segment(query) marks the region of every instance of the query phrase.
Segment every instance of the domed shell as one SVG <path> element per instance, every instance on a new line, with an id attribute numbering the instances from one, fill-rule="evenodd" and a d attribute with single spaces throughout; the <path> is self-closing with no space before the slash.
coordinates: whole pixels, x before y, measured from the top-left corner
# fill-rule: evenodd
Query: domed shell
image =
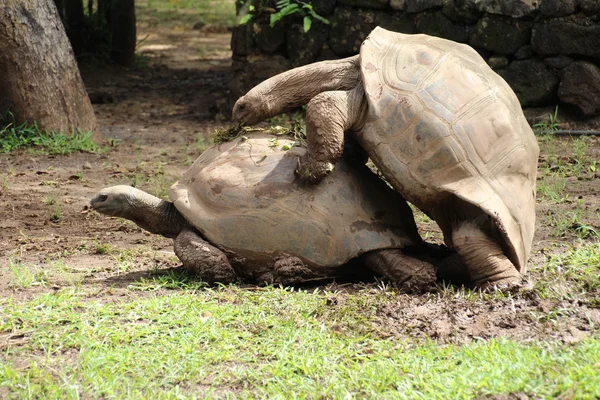
<path id="1" fill-rule="evenodd" d="M 208 241 L 247 259 L 274 259 L 283 254 L 299 257 L 308 264 L 326 267 L 338 266 L 367 251 L 388 248 L 401 248 L 408 244 L 421 243 L 411 211 L 403 199 L 364 166 L 352 166 L 342 161 L 330 175 L 318 185 L 299 185 L 295 175 L 298 157 L 306 151 L 300 147 L 293 147 L 294 142 L 286 137 L 257 134 L 218 145 L 206 150 L 184 174 L 181 180 L 171 187 L 170 198 L 185 218 L 197 228 Z"/>
<path id="2" fill-rule="evenodd" d="M 455 196 L 481 209 L 493 219 L 503 239 L 507 255 L 519 270 L 524 273 L 533 238 L 535 221 L 535 180 L 539 149 L 533 133 L 523 115 L 518 99 L 505 81 L 490 69 L 481 57 L 469 46 L 426 35 L 406 35 L 376 28 L 363 43 L 360 52 L 361 74 L 369 109 L 368 119 L 359 139 L 364 147 L 370 150 L 375 163 L 393 185 L 410 201 L 436 218 L 446 237 L 450 237 L 452 217 L 444 206 Z"/>

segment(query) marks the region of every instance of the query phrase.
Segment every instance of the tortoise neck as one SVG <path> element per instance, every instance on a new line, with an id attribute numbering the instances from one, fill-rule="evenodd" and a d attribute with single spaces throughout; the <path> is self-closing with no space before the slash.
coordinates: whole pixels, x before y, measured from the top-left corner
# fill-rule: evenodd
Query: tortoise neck
<path id="1" fill-rule="evenodd" d="M 346 59 L 322 61 L 290 70 L 267 80 L 250 91 L 247 95 L 262 99 L 264 103 L 264 118 L 270 118 L 283 112 L 288 111 L 306 104 L 316 95 L 323 92 L 337 90 L 349 90 L 356 87 L 360 81 L 360 73 L 357 55 Z"/>
<path id="2" fill-rule="evenodd" d="M 170 238 L 175 238 L 184 229 L 192 227 L 190 225 L 171 202 L 160 199 L 144 192 L 142 196 L 138 194 L 135 204 L 132 205 L 131 220 L 144 230 Z"/>

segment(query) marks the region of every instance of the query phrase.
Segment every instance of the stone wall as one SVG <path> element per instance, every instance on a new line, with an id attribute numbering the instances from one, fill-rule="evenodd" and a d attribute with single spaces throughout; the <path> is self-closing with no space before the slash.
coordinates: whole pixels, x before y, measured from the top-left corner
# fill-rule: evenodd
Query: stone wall
<path id="1" fill-rule="evenodd" d="M 235 99 L 264 79 L 290 68 L 321 60 L 345 57 L 356 54 L 364 38 L 376 26 L 404 33 L 425 33 L 469 44 L 478 51 L 494 70 L 511 85 L 524 107 L 560 104 L 588 117 L 600 115 L 600 0 L 311 0 L 316 12 L 328 19 L 330 25 L 314 20 L 308 32 L 304 33 L 300 15 L 287 17 L 273 27 L 269 27 L 269 13 L 275 10 L 269 0 L 247 0 L 238 4 L 238 13 L 240 17 L 246 14 L 251 1 L 256 4 L 255 16 L 247 24 L 236 27 L 232 37 L 234 79 L 231 85 L 231 98 Z"/>

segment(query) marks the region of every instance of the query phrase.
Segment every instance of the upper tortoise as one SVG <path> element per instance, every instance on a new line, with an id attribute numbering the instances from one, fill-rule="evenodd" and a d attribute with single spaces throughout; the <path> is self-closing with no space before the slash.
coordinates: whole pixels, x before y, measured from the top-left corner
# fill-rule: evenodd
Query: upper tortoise
<path id="1" fill-rule="evenodd" d="M 342 155 L 344 131 L 351 131 L 386 178 L 403 196 L 434 219 L 443 231 L 446 243 L 454 248 L 468 268 L 471 281 L 479 286 L 515 284 L 525 272 L 533 238 L 535 221 L 535 182 L 539 148 L 532 131 L 527 123 L 517 98 L 506 82 L 488 67 L 484 60 L 470 46 L 426 35 L 407 35 L 376 28 L 362 44 L 359 55 L 341 60 L 319 62 L 285 72 L 261 83 L 238 100 L 233 109 L 233 119 L 252 124 L 308 102 L 307 120 L 308 152 L 298 160 L 297 173 L 304 179 L 317 181 L 333 169 L 333 163 Z"/>
<path id="2" fill-rule="evenodd" d="M 316 186 L 300 184 L 295 178 L 296 159 L 305 153 L 305 148 L 294 147 L 294 141 L 280 136 L 255 135 L 215 146 L 205 151 L 171 188 L 169 195 L 172 202 L 162 200 L 133 187 L 121 185 L 103 189 L 91 201 L 92 207 L 100 213 L 129 219 L 148 231 L 174 238 L 175 252 L 185 267 L 198 273 L 204 281 L 228 283 L 239 278 L 260 283 L 280 282 L 286 284 L 339 276 L 348 270 L 342 266 L 351 259 L 359 257 L 363 264 L 407 289 L 427 289 L 436 279 L 434 265 L 405 254 L 411 248 L 425 259 L 434 261 L 445 255 L 422 241 L 418 234 L 411 210 L 402 197 L 374 175 L 365 165 L 341 160 L 337 169 Z"/>

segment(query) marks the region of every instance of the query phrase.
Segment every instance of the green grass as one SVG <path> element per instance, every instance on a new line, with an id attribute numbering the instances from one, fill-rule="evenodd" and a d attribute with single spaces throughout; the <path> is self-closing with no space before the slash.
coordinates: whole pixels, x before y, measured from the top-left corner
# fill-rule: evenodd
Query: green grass
<path id="1" fill-rule="evenodd" d="M 539 133 L 544 134 L 550 133 L 553 131 L 558 130 L 559 126 L 558 117 L 558 105 L 556 105 L 555 110 L 553 114 L 552 113 L 548 114 L 548 122 L 541 122 L 533 125 L 533 129 Z"/>
<path id="2" fill-rule="evenodd" d="M 581 241 L 572 246 L 565 246 L 565 251 L 550 255 L 548 259 L 540 268 L 541 275 L 533 288 L 540 297 L 558 300 L 580 300 L 593 306 L 600 306 L 600 241 L 591 242 Z"/>
<path id="3" fill-rule="evenodd" d="M 146 22 L 158 25 L 178 25 L 185 24 L 190 26 L 199 21 L 206 23 L 220 24 L 233 27 L 236 23 L 235 4 L 235 0 L 141 0 L 136 2 L 136 11 L 139 21 Z"/>
<path id="4" fill-rule="evenodd" d="M 47 275 L 46 271 L 35 266 L 29 266 L 25 265 L 18 259 L 9 258 L 8 263 L 8 267 L 10 275 L 8 286 L 14 288 L 27 288 L 36 285 L 45 285 L 47 281 Z"/>
<path id="5" fill-rule="evenodd" d="M 365 320 L 369 318 L 372 308 L 350 313 L 330 312 L 327 301 L 328 294 L 292 291 L 274 288 L 257 291 L 228 287 L 215 290 L 185 290 L 174 294 L 122 300 L 115 304 L 89 300 L 73 290 L 41 295 L 30 301 L 0 300 L 0 336 L 17 338 L 3 347 L 0 371 L 0 385 L 17 398 L 190 398 L 239 397 L 280 398 L 462 398 L 515 392 L 542 397 L 552 397 L 563 394 L 580 398 L 600 396 L 599 380 L 600 342 L 595 339 L 586 339 L 571 347 L 552 343 L 519 344 L 508 340 L 483 341 L 461 346 L 401 342 L 378 337 L 370 332 Z"/>
<path id="6" fill-rule="evenodd" d="M 24 123 L 19 125 L 0 119 L 0 153 L 7 153 L 14 150 L 27 148 L 30 152 L 42 154 L 67 155 L 77 151 L 92 152 L 97 152 L 101 148 L 91 139 L 92 132 L 77 131 L 70 134 L 59 132 L 42 130 L 35 124 Z"/>

